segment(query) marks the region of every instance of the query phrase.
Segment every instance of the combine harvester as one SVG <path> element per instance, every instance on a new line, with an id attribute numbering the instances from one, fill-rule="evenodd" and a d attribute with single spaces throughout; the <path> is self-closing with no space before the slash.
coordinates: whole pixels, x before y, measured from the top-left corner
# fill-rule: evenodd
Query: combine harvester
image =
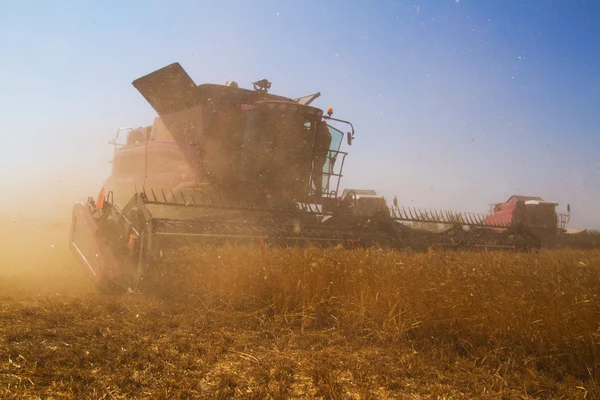
<path id="1" fill-rule="evenodd" d="M 91 198 L 74 206 L 70 242 L 71 249 L 102 288 L 116 286 L 126 289 L 135 289 L 147 270 L 161 261 L 169 249 L 196 243 L 251 243 L 267 246 L 286 246 L 311 245 L 356 247 L 380 246 L 397 249 L 427 249 L 431 247 L 525 249 L 556 246 L 564 235 L 555 210 L 557 204 L 539 199 L 514 197 L 503 205 L 496 205 L 492 215 L 464 214 L 445 211 L 420 210 L 387 205 L 385 199 L 372 190 L 338 190 L 347 153 L 340 150 L 342 142 L 353 143 L 355 132 L 350 122 L 332 117 L 333 109 L 323 111 L 310 105 L 320 93 L 294 99 L 268 93 L 272 83 L 264 79 L 253 83 L 253 90 L 239 88 L 236 83 L 196 85 L 180 65 L 174 63 L 133 81 L 133 85 L 159 115 L 151 126 L 135 129 L 119 129 L 115 138 L 111 174 L 97 199 Z M 448 229 L 437 233 L 408 226 L 412 223 L 444 224 Z M 348 127 L 346 135 L 333 125 Z"/>

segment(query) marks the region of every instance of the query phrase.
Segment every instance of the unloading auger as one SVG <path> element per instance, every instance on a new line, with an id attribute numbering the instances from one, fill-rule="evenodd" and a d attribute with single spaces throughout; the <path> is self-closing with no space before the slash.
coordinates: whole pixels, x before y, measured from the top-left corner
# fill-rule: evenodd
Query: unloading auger
<path id="1" fill-rule="evenodd" d="M 102 288 L 118 285 L 122 289 L 135 289 L 148 269 L 161 262 L 170 249 L 200 243 L 242 243 L 261 246 L 342 246 L 348 248 L 379 246 L 395 249 L 427 249 L 431 247 L 524 249 L 555 244 L 559 229 L 556 222 L 555 203 L 516 201 L 509 218 L 490 215 L 427 210 L 387 205 L 385 199 L 372 190 L 347 189 L 339 193 L 340 181 L 347 153 L 340 150 L 343 140 L 352 145 L 355 133 L 351 122 L 331 117 L 334 110 L 323 111 L 310 105 L 321 93 L 293 99 L 268 93 L 272 83 L 265 79 L 253 83 L 253 90 L 239 88 L 237 83 L 196 85 L 179 64 L 175 63 L 135 80 L 133 84 L 159 115 L 151 126 L 134 129 L 120 129 L 111 144 L 115 147 L 111 174 L 97 198 L 74 204 L 70 245 L 77 257 Z M 444 225 L 439 233 L 417 228 L 406 223 Z M 346 134 L 336 127 L 343 125 L 349 128 Z"/>

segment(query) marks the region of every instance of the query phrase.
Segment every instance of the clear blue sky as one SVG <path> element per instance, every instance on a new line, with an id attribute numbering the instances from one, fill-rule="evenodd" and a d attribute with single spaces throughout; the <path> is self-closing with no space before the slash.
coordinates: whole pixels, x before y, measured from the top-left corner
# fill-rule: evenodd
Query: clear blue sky
<path id="1" fill-rule="evenodd" d="M 31 200 L 43 192 L 45 203 L 60 208 L 76 199 L 96 194 L 109 170 L 110 148 L 107 144 L 117 127 L 149 125 L 155 113 L 131 85 L 131 80 L 178 60 L 197 83 L 235 81 L 248 88 L 251 81 L 265 77 L 273 82 L 272 92 L 292 96 L 321 91 L 317 107 L 334 107 L 336 116 L 354 121 L 357 132 L 343 180 L 346 187 L 373 188 L 388 196 L 397 195 L 401 204 L 471 211 L 487 211 L 487 203 L 506 200 L 513 193 L 537 195 L 573 206 L 573 227 L 600 227 L 600 1 L 482 1 L 470 0 L 371 2 L 327 1 L 278 2 L 222 1 L 38 2 L 0 1 L 0 134 L 2 138 L 0 161 L 3 198 L 11 204 L 27 195 Z"/>

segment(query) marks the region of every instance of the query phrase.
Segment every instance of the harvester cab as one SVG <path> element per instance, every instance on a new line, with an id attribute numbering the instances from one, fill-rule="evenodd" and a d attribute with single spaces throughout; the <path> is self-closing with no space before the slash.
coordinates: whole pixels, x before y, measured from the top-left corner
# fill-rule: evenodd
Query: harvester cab
<path id="1" fill-rule="evenodd" d="M 136 128 L 120 128 L 111 143 L 114 147 L 112 172 L 103 187 L 115 193 L 115 201 L 122 207 L 142 187 L 161 188 L 172 200 L 183 191 L 233 200 L 256 198 L 256 202 L 263 203 L 266 197 L 274 202 L 305 201 L 322 204 L 337 196 L 346 153 L 339 150 L 345 134 L 330 124 L 347 124 L 352 128 L 348 135 L 349 140 L 355 135 L 351 122 L 333 118 L 331 108 L 325 116 L 321 110 L 310 105 L 321 93 L 316 93 L 295 99 L 269 94 L 271 83 L 265 79 L 253 82 L 254 90 L 242 89 L 234 82 L 223 85 L 208 84 L 196 85 L 179 64 L 175 63 L 135 80 L 133 84 L 158 114 L 151 126 Z"/>
<path id="2" fill-rule="evenodd" d="M 338 188 L 343 159 L 345 154 L 338 151 L 344 134 L 323 122 L 327 119 L 344 122 L 324 115 L 320 109 L 308 105 L 318 94 L 307 96 L 296 101 L 286 97 L 269 94 L 271 83 L 266 78 L 253 83 L 254 91 L 233 86 L 208 84 L 196 85 L 179 64 L 175 63 L 135 80 L 133 84 L 156 111 L 192 169 L 196 181 L 200 184 L 209 184 L 212 191 L 222 197 L 244 199 L 259 194 L 257 201 L 264 201 L 265 196 L 272 200 L 287 201 L 320 201 L 319 197 L 335 195 Z M 330 182 L 332 177 L 337 177 L 337 183 Z M 339 170 L 334 168 L 339 161 Z"/>

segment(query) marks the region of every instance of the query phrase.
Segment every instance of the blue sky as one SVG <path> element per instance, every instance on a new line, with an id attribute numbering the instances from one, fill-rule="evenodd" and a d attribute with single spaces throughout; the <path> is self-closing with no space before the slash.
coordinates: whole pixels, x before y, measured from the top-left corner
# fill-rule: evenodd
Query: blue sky
<path id="1" fill-rule="evenodd" d="M 388 196 L 398 195 L 400 204 L 471 211 L 486 211 L 488 203 L 506 200 L 513 193 L 536 195 L 573 206 L 573 227 L 600 227 L 600 15 L 600 1 L 501 1 L 449 0 L 380 2 L 316 1 L 290 2 L 204 1 L 52 2 L 0 1 L 0 133 L 3 145 L 0 149 L 1 184 L 14 213 L 25 199 L 34 200 L 42 196 L 56 210 L 68 210 L 72 201 L 96 194 L 109 171 L 112 151 L 108 144 L 118 126 L 141 126 L 151 123 L 154 111 L 131 85 L 131 80 L 178 60 L 197 83 L 235 81 L 248 88 L 252 81 L 265 77 L 273 82 L 272 92 L 296 97 L 320 90 L 319 108 L 334 107 L 335 116 L 353 121 L 357 131 L 345 171 L 343 187 L 373 188 Z"/>

